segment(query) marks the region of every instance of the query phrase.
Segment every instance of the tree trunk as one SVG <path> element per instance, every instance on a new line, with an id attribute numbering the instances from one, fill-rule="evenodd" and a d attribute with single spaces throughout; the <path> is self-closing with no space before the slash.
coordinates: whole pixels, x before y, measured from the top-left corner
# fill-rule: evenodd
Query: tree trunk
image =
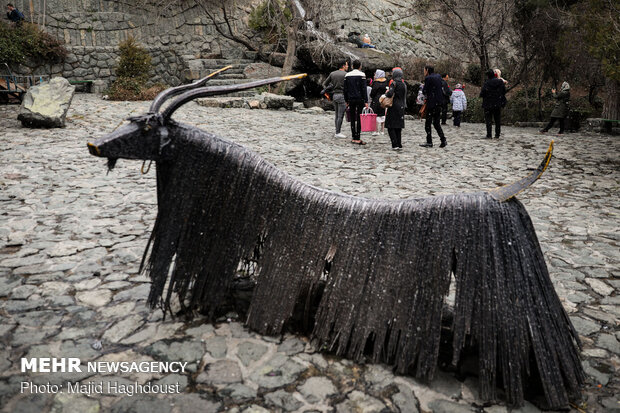
<path id="1" fill-rule="evenodd" d="M 297 40 L 297 36 L 300 25 L 300 22 L 295 6 L 289 3 L 289 8 L 293 16 L 286 29 L 287 33 L 287 45 L 286 54 L 282 69 L 281 76 L 291 75 L 296 56 Z M 286 86 L 283 81 L 278 88 L 278 94 L 283 94 L 285 90 Z"/>
<path id="2" fill-rule="evenodd" d="M 603 108 L 602 117 L 605 119 L 616 120 L 620 120 L 620 82 L 606 77 L 605 82 L 605 91 L 606 93 Z"/>
<path id="3" fill-rule="evenodd" d="M 485 52 L 481 52 L 483 53 L 477 57 L 479 57 L 481 72 L 481 80 L 480 85 L 483 86 L 486 79 L 486 73 L 489 68 L 488 66 L 489 64 L 488 60 L 485 54 Z"/>

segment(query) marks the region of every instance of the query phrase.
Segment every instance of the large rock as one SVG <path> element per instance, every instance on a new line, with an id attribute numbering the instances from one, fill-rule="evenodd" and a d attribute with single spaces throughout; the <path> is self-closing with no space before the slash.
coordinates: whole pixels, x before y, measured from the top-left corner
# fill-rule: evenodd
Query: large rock
<path id="1" fill-rule="evenodd" d="M 283 108 L 291 110 L 293 108 L 293 104 L 295 100 L 293 97 L 284 95 L 279 95 L 271 93 L 264 93 L 260 95 L 262 99 L 265 104 L 266 108 L 271 109 L 278 109 Z"/>
<path id="2" fill-rule="evenodd" d="M 362 64 L 362 70 L 366 72 L 373 72 L 377 69 L 388 71 L 392 69 L 396 64 L 396 59 L 391 55 L 375 49 L 365 48 L 358 48 L 351 43 L 346 42 L 340 43 L 331 43 L 319 40 L 315 40 L 301 46 L 298 51 L 298 57 L 308 65 L 313 65 L 323 72 L 328 73 L 333 70 L 337 69 L 338 63 L 345 59 L 354 60 L 360 60 Z"/>
<path id="3" fill-rule="evenodd" d="M 249 63 L 244 69 L 243 73 L 247 79 L 265 79 L 280 76 L 282 71 L 281 67 L 274 66 L 267 63 L 261 62 Z"/>
<path id="4" fill-rule="evenodd" d="M 72 86 L 67 79 L 60 77 L 56 77 L 47 82 L 30 88 L 24 98 L 18 116 L 23 126 L 32 128 L 39 127 L 47 128 L 56 127 L 64 127 L 66 115 L 71 103 L 75 90 L 75 86 Z"/>

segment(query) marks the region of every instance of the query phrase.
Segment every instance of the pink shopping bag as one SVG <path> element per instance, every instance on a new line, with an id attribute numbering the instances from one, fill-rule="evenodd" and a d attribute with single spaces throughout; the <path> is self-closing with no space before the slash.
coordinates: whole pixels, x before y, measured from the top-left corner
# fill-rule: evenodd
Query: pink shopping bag
<path id="1" fill-rule="evenodd" d="M 371 132 L 376 131 L 376 121 L 377 115 L 369 108 L 364 108 L 360 117 L 361 128 L 361 132 Z"/>

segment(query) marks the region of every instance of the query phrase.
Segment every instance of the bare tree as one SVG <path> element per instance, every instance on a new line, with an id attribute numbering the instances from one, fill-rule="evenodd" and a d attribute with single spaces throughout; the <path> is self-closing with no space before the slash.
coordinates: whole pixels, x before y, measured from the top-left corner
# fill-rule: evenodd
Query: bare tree
<path id="1" fill-rule="evenodd" d="M 512 14 L 513 2 L 504 0 L 427 0 L 422 10 L 426 10 L 425 19 L 443 29 L 444 34 L 450 35 L 450 39 L 463 42 L 478 58 L 483 72 L 490 67 L 491 50 L 503 40 L 507 26 Z"/>
<path id="2" fill-rule="evenodd" d="M 197 3 L 204 13 L 211 21 L 216 31 L 223 37 L 242 45 L 251 51 L 262 53 L 263 49 L 261 42 L 250 38 L 236 28 L 237 17 L 234 15 L 235 1 L 217 0 L 213 1 L 205 0 L 198 0 Z"/>

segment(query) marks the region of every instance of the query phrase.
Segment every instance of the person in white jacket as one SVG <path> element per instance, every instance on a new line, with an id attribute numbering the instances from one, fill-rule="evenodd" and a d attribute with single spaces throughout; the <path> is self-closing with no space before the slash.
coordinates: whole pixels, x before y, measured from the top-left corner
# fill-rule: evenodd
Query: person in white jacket
<path id="1" fill-rule="evenodd" d="M 460 83 L 456 85 L 455 89 L 450 97 L 450 101 L 452 105 L 453 117 L 453 126 L 460 127 L 461 118 L 462 112 L 466 110 L 467 106 L 467 99 L 462 89 L 462 85 Z"/>

